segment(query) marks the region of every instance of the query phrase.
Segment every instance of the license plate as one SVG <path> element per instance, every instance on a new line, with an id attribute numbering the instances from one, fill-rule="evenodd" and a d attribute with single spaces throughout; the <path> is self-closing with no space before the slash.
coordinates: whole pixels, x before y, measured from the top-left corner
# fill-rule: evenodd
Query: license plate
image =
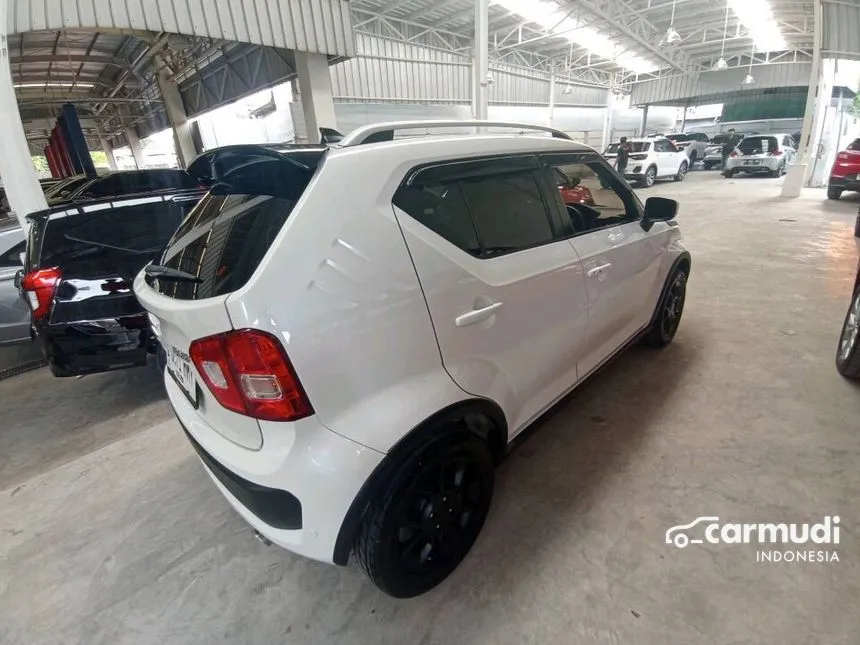
<path id="1" fill-rule="evenodd" d="M 196 394 L 197 390 L 196 381 L 189 356 L 171 345 L 165 348 L 167 359 L 167 369 L 185 395 L 195 408 L 197 407 L 197 398 Z"/>
<path id="2" fill-rule="evenodd" d="M 745 165 L 760 165 L 762 161 L 758 160 L 747 160 L 745 163 Z"/>

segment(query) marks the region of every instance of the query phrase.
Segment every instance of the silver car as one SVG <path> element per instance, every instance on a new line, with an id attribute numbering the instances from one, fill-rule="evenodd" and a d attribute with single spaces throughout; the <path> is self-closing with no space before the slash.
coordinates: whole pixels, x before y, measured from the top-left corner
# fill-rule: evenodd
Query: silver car
<path id="1" fill-rule="evenodd" d="M 729 139 L 730 135 L 724 133 L 720 133 L 713 136 L 705 150 L 705 155 L 703 159 L 703 163 L 705 170 L 709 170 L 717 166 L 721 166 L 723 162 L 722 154 L 723 146 Z M 746 136 L 741 133 L 735 133 L 735 137 L 740 141 Z"/>
<path id="2" fill-rule="evenodd" d="M 26 244 L 24 231 L 19 227 L 15 226 L 4 230 L 0 230 L 0 346 L 30 340 L 30 312 L 27 304 L 20 296 L 15 281 L 16 274 L 23 269 L 21 255 L 25 252 Z"/>
<path id="3" fill-rule="evenodd" d="M 794 159 L 796 155 L 796 144 L 790 134 L 782 133 L 763 135 L 749 135 L 742 140 L 728 158 L 723 173 L 725 177 L 730 178 L 739 172 L 750 173 L 765 173 L 772 177 L 778 177 L 784 174 L 788 166 Z"/>

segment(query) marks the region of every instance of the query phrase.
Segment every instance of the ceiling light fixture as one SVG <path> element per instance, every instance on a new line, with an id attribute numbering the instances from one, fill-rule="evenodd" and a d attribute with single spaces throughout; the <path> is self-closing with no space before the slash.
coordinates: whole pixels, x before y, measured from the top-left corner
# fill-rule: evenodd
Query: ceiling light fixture
<path id="1" fill-rule="evenodd" d="M 750 57 L 750 61 L 747 75 L 745 77 L 742 82 L 743 85 L 750 85 L 756 81 L 751 73 L 752 64 L 753 65 L 755 49 L 755 43 L 753 46 Z"/>
<path id="2" fill-rule="evenodd" d="M 42 83 L 18 83 L 13 86 L 16 89 L 43 88 L 49 89 L 52 88 L 71 88 L 92 89 L 95 85 L 91 83 L 81 83 L 73 82 L 69 83 L 65 82 L 44 82 Z"/>
<path id="3" fill-rule="evenodd" d="M 674 21 L 676 4 L 676 0 L 673 0 L 672 5 L 672 10 L 670 24 L 665 35 L 663 40 L 664 44 L 676 44 L 682 41 L 680 34 L 674 29 Z"/>
<path id="4" fill-rule="evenodd" d="M 714 66 L 714 70 L 724 70 L 728 68 L 728 64 L 724 57 L 725 45 L 727 34 L 727 28 L 730 8 L 727 0 L 725 13 L 724 32 L 721 47 L 721 54 Z"/>
<path id="5" fill-rule="evenodd" d="M 563 38 L 595 55 L 614 62 L 621 67 L 638 74 L 653 72 L 658 69 L 659 65 L 645 58 L 628 52 L 618 43 L 606 35 L 588 26 L 583 21 L 570 17 L 569 12 L 561 10 L 556 3 L 545 0 L 491 0 L 497 5 L 521 17 L 542 27 L 548 35 Z"/>
<path id="6" fill-rule="evenodd" d="M 563 90 L 563 94 L 568 95 L 572 94 L 573 92 L 573 86 L 568 84 Z"/>
<path id="7" fill-rule="evenodd" d="M 757 50 L 761 52 L 780 51 L 787 49 L 787 45 L 774 18 L 771 8 L 767 0 L 728 0 L 731 9 L 737 16 L 742 25 L 748 30 Z"/>

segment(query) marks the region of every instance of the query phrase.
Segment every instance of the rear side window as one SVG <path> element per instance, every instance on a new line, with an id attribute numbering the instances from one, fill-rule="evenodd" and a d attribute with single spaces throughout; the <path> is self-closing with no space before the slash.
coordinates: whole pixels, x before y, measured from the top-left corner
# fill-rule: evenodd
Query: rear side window
<path id="1" fill-rule="evenodd" d="M 537 166 L 535 157 L 496 159 L 430 168 L 420 171 L 409 184 L 402 186 L 395 195 L 393 204 L 460 249 L 476 257 L 488 258 L 553 242 L 557 237 L 550 220 L 547 205 L 538 180 Z"/>
<path id="2" fill-rule="evenodd" d="M 231 293 L 244 285 L 254 273 L 312 178 L 321 154 L 308 163 L 295 164 L 281 159 L 244 153 L 241 157 L 229 158 L 219 164 L 218 176 L 209 192 L 177 230 L 160 261 L 161 265 L 191 274 L 197 281 L 156 281 L 153 286 L 161 293 L 179 299 L 203 299 Z"/>
<path id="3" fill-rule="evenodd" d="M 473 216 L 480 240 L 484 255 L 511 252 L 551 242 L 554 236 L 538 184 L 532 172 L 520 172 L 494 176 L 466 179 L 461 182 L 461 188 L 467 205 Z"/>
<path id="4" fill-rule="evenodd" d="M 848 145 L 847 150 L 854 151 L 860 151 L 860 138 L 856 139 L 852 142 L 852 143 Z"/>

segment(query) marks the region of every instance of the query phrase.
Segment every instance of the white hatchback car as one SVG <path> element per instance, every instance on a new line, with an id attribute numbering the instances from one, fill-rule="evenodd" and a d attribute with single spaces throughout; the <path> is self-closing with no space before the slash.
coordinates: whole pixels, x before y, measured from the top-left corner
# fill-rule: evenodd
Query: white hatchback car
<path id="1" fill-rule="evenodd" d="M 624 177 L 645 187 L 651 187 L 657 179 L 670 178 L 680 182 L 684 180 L 690 165 L 687 153 L 677 147 L 669 140 L 665 138 L 650 138 L 628 139 L 631 146 L 631 150 Z M 621 143 L 612 143 L 603 154 L 605 158 L 614 164 Z"/>
<path id="2" fill-rule="evenodd" d="M 236 146 L 210 151 L 193 162 L 189 172 L 214 176 L 213 187 L 177 231 L 158 265 L 147 266 L 133 285 L 167 353 L 166 388 L 178 418 L 216 486 L 250 525 L 266 539 L 306 557 L 346 565 L 351 552 L 375 584 L 396 598 L 418 595 L 442 581 L 468 553 L 486 518 L 494 487 L 494 467 L 516 436 L 616 353 L 640 338 L 659 347 L 673 340 L 683 309 L 690 262 L 675 221 L 677 202 L 653 196 L 644 204 L 594 150 L 544 127 L 481 122 L 428 122 L 369 126 L 355 131 L 333 147 Z M 489 133 L 398 138 L 395 132 L 477 126 L 515 129 L 514 136 Z M 590 190 L 595 205 L 565 202 L 554 180 L 559 170 Z"/>

